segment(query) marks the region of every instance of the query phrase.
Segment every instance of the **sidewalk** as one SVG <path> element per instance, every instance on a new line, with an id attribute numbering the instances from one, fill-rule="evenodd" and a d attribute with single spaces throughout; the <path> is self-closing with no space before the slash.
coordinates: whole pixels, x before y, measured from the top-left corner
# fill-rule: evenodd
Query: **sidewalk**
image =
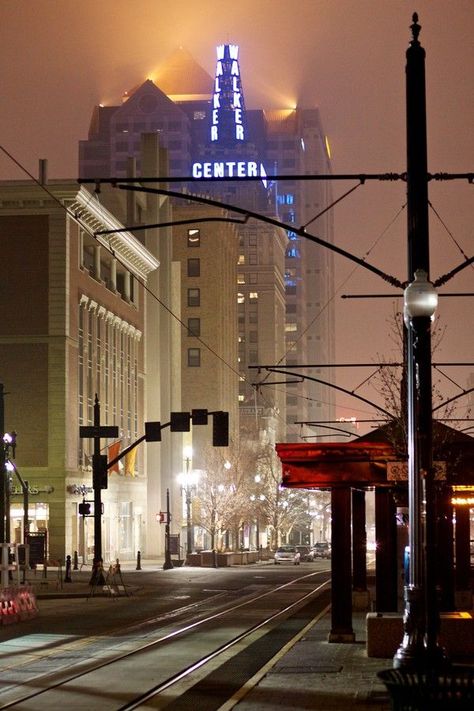
<path id="1" fill-rule="evenodd" d="M 357 642 L 350 644 L 328 643 L 327 639 L 330 628 L 330 612 L 303 634 L 301 638 L 290 648 L 285 648 L 253 679 L 246 685 L 251 691 L 235 704 L 224 705 L 219 711 L 229 711 L 232 707 L 242 711 L 271 711 L 276 708 L 291 711 L 314 709 L 321 711 L 387 711 L 391 708 L 387 691 L 376 675 L 377 671 L 391 667 L 391 659 L 367 658 L 365 648 L 365 613 L 355 612 L 353 616 L 353 627 Z"/>

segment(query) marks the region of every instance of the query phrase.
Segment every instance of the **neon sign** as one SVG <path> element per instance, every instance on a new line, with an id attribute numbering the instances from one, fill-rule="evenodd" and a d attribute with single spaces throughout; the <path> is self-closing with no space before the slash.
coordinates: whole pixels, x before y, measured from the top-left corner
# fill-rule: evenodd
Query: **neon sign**
<path id="1" fill-rule="evenodd" d="M 245 112 L 238 59 L 239 49 L 238 45 L 218 45 L 217 50 L 217 57 L 211 118 L 211 142 L 235 143 L 245 140 L 244 112 Z"/>
<path id="2" fill-rule="evenodd" d="M 227 177 L 232 178 L 252 177 L 256 178 L 260 177 L 265 187 L 267 187 L 267 175 L 263 164 L 259 164 L 255 161 L 216 161 L 214 162 L 195 162 L 192 166 L 192 177 L 198 179 L 221 178 Z"/>

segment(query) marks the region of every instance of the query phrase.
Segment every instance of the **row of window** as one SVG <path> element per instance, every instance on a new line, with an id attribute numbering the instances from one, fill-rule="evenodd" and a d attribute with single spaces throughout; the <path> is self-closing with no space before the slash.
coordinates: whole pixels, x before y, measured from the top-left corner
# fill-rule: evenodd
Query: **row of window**
<path id="1" fill-rule="evenodd" d="M 188 347 L 187 352 L 187 363 L 188 367 L 201 367 L 201 349 L 198 347 Z M 188 248 L 197 248 L 201 246 L 201 240 L 200 229 L 192 228 L 187 230 L 187 244 Z M 194 257 L 187 258 L 187 277 L 200 277 L 200 258 Z M 199 317 L 192 317 L 187 320 L 188 336 L 197 337 L 201 336 L 201 322 Z M 187 303 L 189 307 L 200 307 L 200 288 L 188 288 L 187 297 Z"/>
<path id="2" fill-rule="evenodd" d="M 138 436 L 138 351 L 141 334 L 132 326 L 94 302 L 84 295 L 79 306 L 78 379 L 79 403 L 79 425 L 92 425 L 94 420 L 94 400 L 97 393 L 101 406 L 101 415 L 103 420 L 118 425 L 125 446 Z M 91 454 L 92 440 L 80 440 L 79 463 L 84 464 L 84 453 Z"/>

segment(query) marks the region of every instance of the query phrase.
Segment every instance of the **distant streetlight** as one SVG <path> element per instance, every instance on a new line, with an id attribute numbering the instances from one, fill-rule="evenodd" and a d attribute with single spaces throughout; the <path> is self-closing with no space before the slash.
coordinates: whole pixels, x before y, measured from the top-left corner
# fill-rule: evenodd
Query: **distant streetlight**
<path id="1" fill-rule="evenodd" d="M 183 447 L 183 460 L 185 464 L 185 470 L 178 477 L 178 482 L 181 486 L 185 494 L 186 514 L 187 542 L 187 554 L 191 553 L 193 549 L 193 539 L 192 504 L 192 491 L 199 479 L 199 473 L 191 469 L 192 447 Z"/>

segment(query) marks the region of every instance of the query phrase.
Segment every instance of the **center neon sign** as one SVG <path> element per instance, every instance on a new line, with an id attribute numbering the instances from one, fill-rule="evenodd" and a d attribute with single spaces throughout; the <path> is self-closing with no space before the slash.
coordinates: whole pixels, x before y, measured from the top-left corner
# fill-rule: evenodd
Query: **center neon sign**
<path id="1" fill-rule="evenodd" d="M 262 163 L 259 164 L 255 161 L 217 161 L 213 162 L 195 162 L 192 166 L 192 177 L 198 179 L 221 178 L 241 178 L 246 177 L 261 178 L 265 187 L 267 187 L 267 175 L 264 167 Z"/>

